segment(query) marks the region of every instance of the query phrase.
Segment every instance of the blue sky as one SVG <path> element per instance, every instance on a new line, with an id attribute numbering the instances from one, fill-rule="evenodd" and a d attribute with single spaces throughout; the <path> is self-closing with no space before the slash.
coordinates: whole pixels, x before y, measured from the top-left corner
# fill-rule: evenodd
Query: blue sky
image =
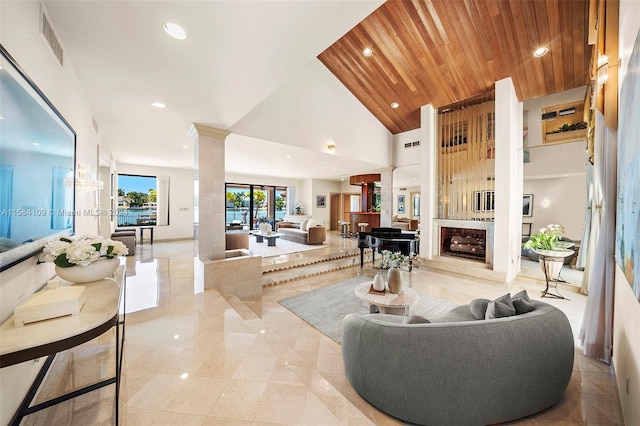
<path id="1" fill-rule="evenodd" d="M 144 176 L 118 175 L 118 188 L 124 190 L 125 194 L 132 191 L 144 193 L 148 193 L 149 189 L 156 189 L 156 178 L 154 177 Z"/>

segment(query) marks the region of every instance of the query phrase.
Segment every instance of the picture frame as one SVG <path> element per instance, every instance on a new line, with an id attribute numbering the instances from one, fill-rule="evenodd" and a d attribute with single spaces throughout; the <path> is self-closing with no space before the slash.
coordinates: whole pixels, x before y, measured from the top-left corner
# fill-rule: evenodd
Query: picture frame
<path id="1" fill-rule="evenodd" d="M 495 210 L 495 191 L 473 191 L 473 211 L 478 212 L 486 212 Z"/>
<path id="2" fill-rule="evenodd" d="M 321 208 L 325 208 L 326 206 L 326 196 L 324 195 L 317 195 L 316 198 L 316 207 Z"/>
<path id="3" fill-rule="evenodd" d="M 523 197 L 523 211 L 522 215 L 525 217 L 532 217 L 533 203 L 533 194 L 524 194 Z"/>
<path id="4" fill-rule="evenodd" d="M 522 236 L 531 236 L 532 223 L 528 222 L 530 223 L 523 222 L 522 225 Z"/>
<path id="5" fill-rule="evenodd" d="M 402 214 L 405 213 L 405 209 L 404 204 L 399 204 L 398 207 L 398 213 Z"/>
<path id="6" fill-rule="evenodd" d="M 403 195 L 398 195 L 397 198 L 398 204 L 404 204 L 405 200 L 405 196 Z"/>

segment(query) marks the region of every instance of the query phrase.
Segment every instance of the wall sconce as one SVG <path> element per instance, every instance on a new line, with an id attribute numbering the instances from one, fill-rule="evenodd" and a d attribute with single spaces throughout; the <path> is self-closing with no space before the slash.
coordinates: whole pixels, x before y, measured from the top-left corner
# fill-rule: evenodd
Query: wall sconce
<path id="1" fill-rule="evenodd" d="M 601 55 L 598 57 L 597 68 L 597 79 L 598 89 L 601 89 L 606 82 L 608 78 L 608 57 L 605 55 Z"/>
<path id="2" fill-rule="evenodd" d="M 327 144 L 327 150 L 328 150 L 330 154 L 335 154 L 335 149 L 336 147 L 334 143 L 331 142 Z"/>
<path id="3" fill-rule="evenodd" d="M 77 167 L 75 183 L 76 187 L 76 191 L 79 193 L 86 193 L 98 190 L 103 189 L 104 183 L 100 180 L 90 178 L 91 174 L 91 165 L 84 163 L 78 163 Z M 74 180 L 73 177 L 68 177 L 64 179 L 64 186 L 72 188 L 74 184 Z"/>

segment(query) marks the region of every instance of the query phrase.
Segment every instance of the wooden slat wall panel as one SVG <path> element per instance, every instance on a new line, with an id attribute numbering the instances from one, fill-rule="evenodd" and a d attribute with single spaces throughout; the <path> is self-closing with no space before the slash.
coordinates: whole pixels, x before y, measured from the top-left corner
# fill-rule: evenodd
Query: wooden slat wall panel
<path id="1" fill-rule="evenodd" d="M 393 134 L 419 128 L 419 110 L 422 105 L 431 104 L 436 107 L 452 104 L 487 92 L 497 80 L 512 77 L 518 99 L 522 101 L 588 84 L 589 56 L 587 46 L 588 0 L 389 0 L 320 55 L 319 59 Z M 532 58 L 532 52 L 543 44 L 551 50 L 544 58 Z M 363 57 L 362 51 L 366 46 L 374 49 L 373 57 Z M 401 108 L 391 109 L 391 102 L 398 102 Z"/>

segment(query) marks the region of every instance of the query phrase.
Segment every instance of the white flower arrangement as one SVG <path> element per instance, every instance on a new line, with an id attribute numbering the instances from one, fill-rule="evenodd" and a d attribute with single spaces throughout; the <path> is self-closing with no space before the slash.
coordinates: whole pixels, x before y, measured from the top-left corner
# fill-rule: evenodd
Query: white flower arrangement
<path id="1" fill-rule="evenodd" d="M 303 214 L 303 203 L 301 202 L 297 202 L 294 207 L 297 214 Z"/>
<path id="2" fill-rule="evenodd" d="M 410 270 L 410 257 L 400 252 L 392 252 L 388 250 L 383 250 L 382 253 L 381 269 L 388 269 L 392 267 L 399 268 L 406 270 Z"/>
<path id="3" fill-rule="evenodd" d="M 72 267 L 77 265 L 86 266 L 101 258 L 112 258 L 128 254 L 128 249 L 122 242 L 104 239 L 100 236 L 95 236 L 91 237 L 81 237 L 74 239 L 63 237 L 56 240 L 49 241 L 45 246 L 39 260 L 42 262 L 53 262 L 58 266 L 64 268 Z"/>

